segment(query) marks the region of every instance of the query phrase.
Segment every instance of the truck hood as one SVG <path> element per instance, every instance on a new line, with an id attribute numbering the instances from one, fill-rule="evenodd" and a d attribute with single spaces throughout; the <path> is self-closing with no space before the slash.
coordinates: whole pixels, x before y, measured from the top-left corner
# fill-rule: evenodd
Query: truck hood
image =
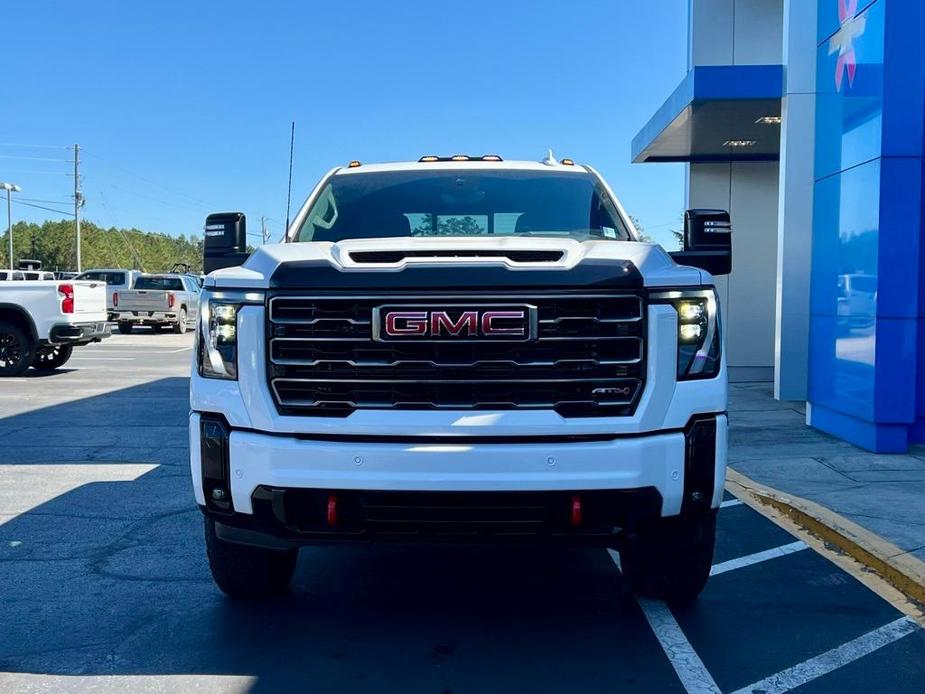
<path id="1" fill-rule="evenodd" d="M 624 286 L 661 287 L 712 284 L 711 275 L 695 268 L 677 265 L 661 246 L 649 243 L 614 241 L 578 241 L 573 239 L 498 237 L 479 236 L 471 238 L 407 237 L 266 245 L 259 247 L 242 266 L 217 270 L 206 277 L 205 286 L 220 288 L 376 288 L 380 289 L 438 287 L 451 280 L 455 287 L 468 285 L 485 289 L 501 286 L 539 285 L 564 286 L 574 280 L 578 284 L 605 287 L 604 280 L 622 282 Z"/>

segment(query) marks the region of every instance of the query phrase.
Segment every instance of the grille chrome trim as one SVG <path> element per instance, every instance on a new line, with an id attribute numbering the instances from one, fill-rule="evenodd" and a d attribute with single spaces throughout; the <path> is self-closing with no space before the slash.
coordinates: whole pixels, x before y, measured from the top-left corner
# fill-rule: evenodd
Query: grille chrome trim
<path id="1" fill-rule="evenodd" d="M 416 384 L 421 383 L 454 384 L 468 384 L 472 383 L 481 384 L 504 383 L 604 383 L 612 381 L 623 381 L 628 379 L 621 377 L 612 377 L 610 378 L 576 378 L 554 379 L 489 378 L 483 379 L 443 379 L 431 381 L 416 379 L 348 379 L 302 378 L 276 378 L 274 382 L 352 383 Z"/>
<path id="2" fill-rule="evenodd" d="M 318 359 L 309 361 L 296 359 L 283 359 L 271 358 L 272 364 L 285 365 L 314 366 L 325 363 L 338 364 L 345 364 L 355 367 L 371 368 L 392 367 L 407 364 L 421 364 L 428 365 L 438 368 L 471 368 L 489 364 L 508 364 L 513 366 L 536 367 L 554 367 L 561 364 L 570 363 L 592 363 L 599 366 L 611 366 L 633 364 L 639 363 L 643 358 L 639 357 L 634 359 L 622 360 L 607 360 L 574 358 L 549 361 L 519 362 L 515 360 L 498 359 L 494 360 L 479 360 L 475 362 L 464 363 L 427 360 L 412 360 L 406 359 L 389 362 L 363 361 L 348 359 Z"/>
<path id="3" fill-rule="evenodd" d="M 345 322 L 354 325 L 370 325 L 372 321 L 359 320 L 347 317 L 320 317 L 308 320 L 292 319 L 275 319 L 273 323 L 284 325 L 314 325 L 323 322 Z"/>
<path id="4" fill-rule="evenodd" d="M 642 315 L 635 317 L 622 319 L 607 319 L 590 316 L 569 316 L 559 317 L 555 319 L 546 319 L 539 321 L 542 324 L 557 324 L 568 321 L 579 321 L 577 320 L 592 321 L 603 324 L 614 323 L 628 323 L 637 322 L 642 320 Z"/>

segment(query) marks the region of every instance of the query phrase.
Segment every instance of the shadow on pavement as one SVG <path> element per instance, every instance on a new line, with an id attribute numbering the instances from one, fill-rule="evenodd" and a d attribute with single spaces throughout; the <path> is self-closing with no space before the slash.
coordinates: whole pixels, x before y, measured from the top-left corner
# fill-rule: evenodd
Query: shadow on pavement
<path id="1" fill-rule="evenodd" d="M 629 687 L 643 691 L 676 691 L 680 686 L 634 602 L 625 598 L 619 577 L 606 553 L 599 550 L 361 546 L 303 550 L 291 597 L 262 605 L 228 601 L 212 584 L 205 559 L 201 518 L 192 496 L 187 459 L 186 424 L 186 378 L 169 378 L 0 420 L 0 523 L 0 593 L 4 606 L 4 628 L 0 633 L 0 671 L 69 675 L 145 675 L 204 674 L 253 676 L 255 691 L 311 687 L 315 691 L 560 691 L 577 686 L 591 691 Z M 66 490 L 22 506 L 22 499 L 51 477 Z"/>
<path id="2" fill-rule="evenodd" d="M 58 368 L 50 370 L 38 370 L 30 368 L 18 377 L 23 378 L 42 378 L 61 375 L 75 371 L 77 370 L 74 368 Z"/>

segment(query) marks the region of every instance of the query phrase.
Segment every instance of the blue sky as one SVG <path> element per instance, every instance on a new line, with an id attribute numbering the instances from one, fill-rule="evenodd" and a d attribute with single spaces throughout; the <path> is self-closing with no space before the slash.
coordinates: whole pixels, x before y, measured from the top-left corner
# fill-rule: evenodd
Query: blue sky
<path id="1" fill-rule="evenodd" d="M 199 233 L 209 211 L 241 210 L 247 213 L 250 231 L 258 231 L 260 215 L 268 215 L 274 238 L 281 235 L 285 213 L 290 120 L 297 121 L 292 206 L 297 207 L 324 171 L 355 158 L 365 161 L 413 160 L 425 153 L 498 153 L 507 158 L 540 159 L 549 146 L 558 154 L 594 165 L 608 179 L 625 205 L 657 240 L 665 240 L 683 209 L 683 166 L 671 164 L 630 164 L 630 141 L 685 74 L 687 0 L 604 1 L 331 2 L 62 2 L 14 2 L 3 10 L 3 70 L 0 91 L 0 178 L 23 186 L 22 200 L 66 210 L 72 185 L 67 145 L 81 143 L 85 217 L 96 222 L 170 233 Z M 37 220 L 60 215 L 17 204 L 16 218 Z M 43 149 L 9 144 L 51 145 Z"/>

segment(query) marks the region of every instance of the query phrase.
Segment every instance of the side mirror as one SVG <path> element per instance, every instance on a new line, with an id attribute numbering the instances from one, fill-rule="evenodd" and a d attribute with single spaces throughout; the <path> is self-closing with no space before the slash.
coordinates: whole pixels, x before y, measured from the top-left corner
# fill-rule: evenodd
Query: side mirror
<path id="1" fill-rule="evenodd" d="M 205 274 L 221 268 L 238 266 L 244 263 L 248 256 L 246 237 L 246 218 L 244 214 L 239 212 L 210 214 L 206 219 L 204 231 L 203 256 L 203 270 Z"/>
<path id="2" fill-rule="evenodd" d="M 732 247 L 730 214 L 726 211 L 710 209 L 693 209 L 685 211 L 683 250 L 669 253 L 677 263 L 702 269 L 714 275 L 728 275 L 731 271 Z"/>

